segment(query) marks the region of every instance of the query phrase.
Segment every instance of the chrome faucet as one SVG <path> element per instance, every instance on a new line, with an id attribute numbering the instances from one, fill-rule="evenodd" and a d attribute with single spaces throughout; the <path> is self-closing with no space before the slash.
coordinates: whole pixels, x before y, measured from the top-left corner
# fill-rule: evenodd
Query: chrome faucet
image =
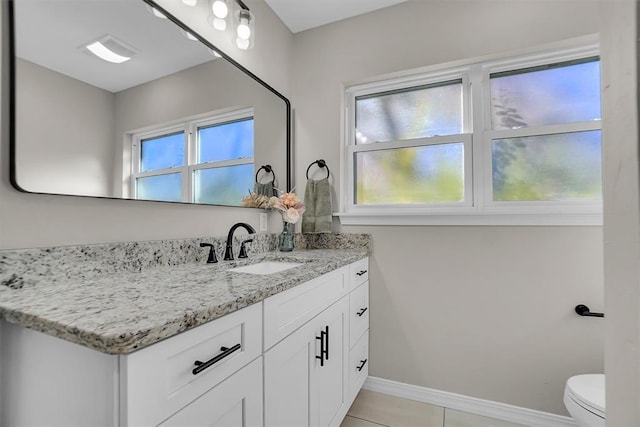
<path id="1" fill-rule="evenodd" d="M 234 260 L 232 245 L 233 241 L 233 235 L 236 229 L 240 227 L 244 227 L 247 232 L 251 234 L 255 234 L 256 230 L 250 225 L 246 223 L 236 223 L 230 228 L 226 242 L 226 247 L 224 256 L 224 260 Z"/>

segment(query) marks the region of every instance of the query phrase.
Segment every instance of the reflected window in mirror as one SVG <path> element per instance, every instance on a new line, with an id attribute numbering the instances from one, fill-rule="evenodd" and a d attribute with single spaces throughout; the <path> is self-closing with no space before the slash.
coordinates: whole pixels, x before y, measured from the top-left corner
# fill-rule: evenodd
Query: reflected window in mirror
<path id="1" fill-rule="evenodd" d="M 142 132 L 129 132 L 133 157 L 130 177 L 125 176 L 125 181 L 129 179 L 131 198 L 145 200 L 188 202 L 233 206 L 239 206 L 241 199 L 253 185 L 254 161 L 254 112 L 252 108 L 242 108 L 237 110 L 205 114 L 186 118 L 176 124 L 160 124 Z"/>

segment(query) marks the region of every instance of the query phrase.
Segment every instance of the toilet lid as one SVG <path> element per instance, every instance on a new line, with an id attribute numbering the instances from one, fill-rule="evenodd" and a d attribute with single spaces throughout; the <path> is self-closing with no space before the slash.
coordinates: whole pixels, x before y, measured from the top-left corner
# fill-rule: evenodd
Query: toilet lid
<path id="1" fill-rule="evenodd" d="M 571 377 L 567 382 L 567 390 L 570 397 L 578 404 L 598 416 L 605 418 L 605 374 L 587 374 Z"/>

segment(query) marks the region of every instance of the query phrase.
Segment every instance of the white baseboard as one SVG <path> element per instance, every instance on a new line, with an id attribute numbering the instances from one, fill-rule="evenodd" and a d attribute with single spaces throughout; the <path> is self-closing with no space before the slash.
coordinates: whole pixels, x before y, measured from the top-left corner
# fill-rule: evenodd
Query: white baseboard
<path id="1" fill-rule="evenodd" d="M 576 427 L 575 422 L 569 417 L 549 413 L 511 405 L 428 388 L 398 382 L 375 377 L 368 377 L 363 387 L 365 389 L 443 407 L 462 411 L 501 420 L 533 427 Z"/>

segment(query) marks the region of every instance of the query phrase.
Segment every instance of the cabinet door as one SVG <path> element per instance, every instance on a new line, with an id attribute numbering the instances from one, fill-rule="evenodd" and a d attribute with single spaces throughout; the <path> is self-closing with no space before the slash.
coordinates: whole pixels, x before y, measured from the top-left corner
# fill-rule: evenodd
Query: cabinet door
<path id="1" fill-rule="evenodd" d="M 262 366 L 262 359 L 258 358 L 248 365 L 163 422 L 158 426 L 167 427 L 182 427 L 186 426 L 195 427 L 258 427 L 263 425 Z"/>
<path id="2" fill-rule="evenodd" d="M 344 297 L 265 353 L 265 427 L 294 427 L 339 425 L 347 409 L 345 396 L 348 374 L 345 368 L 348 356 L 347 334 L 348 298 Z M 323 356 L 322 349 L 327 350 Z"/>
<path id="3" fill-rule="evenodd" d="M 296 331 L 265 354 L 264 359 L 265 373 L 264 377 L 265 401 L 265 427 L 301 427 L 309 425 L 310 383 L 311 385 L 310 370 L 316 357 L 315 328 L 313 324 L 308 323 Z"/>
<path id="4" fill-rule="evenodd" d="M 347 410 L 348 374 L 346 367 L 348 363 L 348 316 L 349 302 L 346 296 L 320 314 L 314 321 L 319 337 L 322 331 L 329 332 L 325 344 L 326 355 L 322 361 L 316 360 L 313 366 L 313 373 L 311 377 L 314 381 L 312 385 L 311 425 L 322 427 L 339 425 Z"/>

